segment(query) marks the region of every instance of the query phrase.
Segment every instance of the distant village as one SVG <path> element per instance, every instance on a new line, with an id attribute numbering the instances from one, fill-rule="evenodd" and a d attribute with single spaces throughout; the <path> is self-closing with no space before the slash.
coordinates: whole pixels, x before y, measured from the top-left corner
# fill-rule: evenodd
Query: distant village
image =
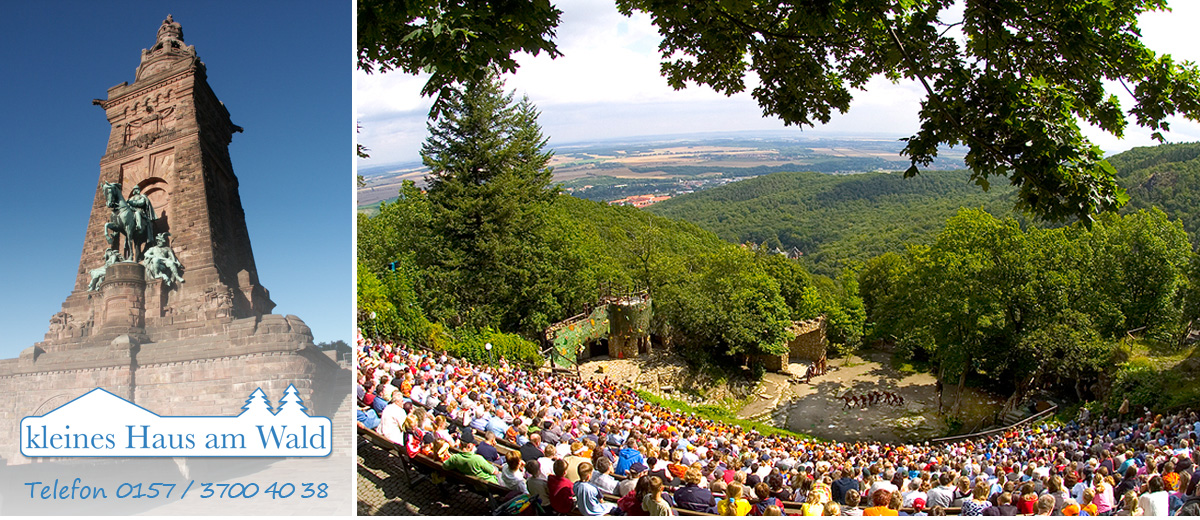
<path id="1" fill-rule="evenodd" d="M 637 190 L 642 192 L 616 199 L 606 201 L 609 205 L 618 206 L 633 206 L 639 208 L 643 208 L 662 201 L 668 200 L 673 197 L 756 177 L 757 175 L 748 176 L 707 178 L 703 179 L 686 179 L 664 180 L 657 183 L 647 183 L 640 178 L 636 184 L 619 184 L 607 186 L 586 185 L 578 187 L 568 187 L 564 190 L 576 196 L 597 200 L 596 196 L 600 193 L 592 193 L 590 197 L 588 192 L 595 189 L 603 191 L 611 196 L 614 191 L 622 195 L 630 191 Z"/>
<path id="2" fill-rule="evenodd" d="M 636 195 L 627 197 L 620 199 L 609 201 L 608 204 L 614 206 L 632 206 L 642 208 L 658 202 L 670 199 L 672 195 L 658 195 L 648 194 L 646 195 Z"/>

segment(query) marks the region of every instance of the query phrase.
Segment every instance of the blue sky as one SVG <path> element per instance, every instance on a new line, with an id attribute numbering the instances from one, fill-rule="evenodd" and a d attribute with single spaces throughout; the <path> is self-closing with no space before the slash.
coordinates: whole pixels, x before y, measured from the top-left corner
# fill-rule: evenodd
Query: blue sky
<path id="1" fill-rule="evenodd" d="M 553 3 L 564 12 L 555 38 L 562 57 L 518 55 L 519 71 L 506 77 L 508 87 L 528 96 L 541 111 L 540 123 L 552 146 L 575 142 L 636 136 L 699 132 L 789 129 L 799 135 L 802 130 L 785 126 L 778 118 L 761 116 L 761 110 L 749 94 L 756 79 L 749 79 L 746 91 L 729 98 L 706 87 L 691 86 L 678 92 L 670 88 L 659 72 L 660 56 L 657 49 L 660 38 L 648 15 L 636 12 L 629 18 L 618 13 L 612 0 L 558 0 Z M 371 158 L 358 162 L 362 168 L 419 160 L 419 149 L 426 135 L 425 118 L 431 101 L 418 95 L 427 76 L 412 76 L 397 72 L 370 75 L 355 70 L 355 117 L 364 124 L 359 141 L 372 150 Z M 805 135 L 865 134 L 907 137 L 917 130 L 919 103 L 924 94 L 920 86 L 911 81 L 894 84 L 879 77 L 868 83 L 866 91 L 856 93 L 850 112 L 834 116 L 829 124 L 804 130 Z M 1200 61 L 1200 47 L 1194 44 L 1195 27 L 1200 23 L 1200 0 L 1169 0 L 1173 12 L 1148 12 L 1139 19 L 1144 41 L 1152 50 L 1173 55 L 1177 61 Z M 1093 128 L 1086 135 L 1108 153 L 1154 144 L 1150 132 L 1131 124 L 1123 140 Z M 1167 139 L 1173 142 L 1200 140 L 1200 124 L 1173 117 Z M 1133 102 L 1119 85 L 1109 87 L 1127 110 Z"/>
<path id="2" fill-rule="evenodd" d="M 0 358 L 11 358 L 43 338 L 53 315 L 72 289 L 110 126 L 92 99 L 107 97 L 107 88 L 133 79 L 141 50 L 154 44 L 157 29 L 169 12 L 182 26 L 185 39 L 207 66 L 209 84 L 244 132 L 234 135 L 230 151 L 260 279 L 276 303 L 275 313 L 299 315 L 312 329 L 317 342 L 352 338 L 353 125 L 351 95 L 353 1 L 234 2 L 147 2 L 116 4 L 105 2 L 6 2 L 0 22 L 0 97 L 5 103 L 0 131 L 0 173 L 9 194 L 0 206 L 4 255 L 0 259 Z"/>

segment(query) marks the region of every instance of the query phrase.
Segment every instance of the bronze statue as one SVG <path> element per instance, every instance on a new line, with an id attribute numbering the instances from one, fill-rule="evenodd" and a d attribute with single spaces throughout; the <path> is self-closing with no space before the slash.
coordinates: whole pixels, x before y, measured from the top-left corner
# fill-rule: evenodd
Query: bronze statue
<path id="1" fill-rule="evenodd" d="M 117 251 L 113 249 L 107 249 L 105 252 L 105 264 L 89 271 L 91 278 L 87 291 L 93 291 L 98 290 L 100 284 L 103 283 L 107 269 L 107 267 L 121 260 Z"/>
<path id="2" fill-rule="evenodd" d="M 145 251 L 144 258 L 142 262 L 146 269 L 146 273 L 151 279 L 156 278 L 162 279 L 169 287 L 184 281 L 181 272 L 182 266 L 168 243 L 169 233 L 157 233 L 154 246 L 150 247 Z"/>
<path id="3" fill-rule="evenodd" d="M 118 235 L 125 235 L 122 251 L 122 261 L 136 262 L 143 245 L 154 239 L 153 222 L 156 217 L 150 200 L 140 193 L 140 187 L 134 187 L 131 191 L 128 199 L 123 199 L 121 195 L 122 184 L 104 182 L 103 187 L 107 206 L 112 209 L 112 215 L 109 222 L 105 225 L 105 236 L 110 250 L 116 250 Z"/>

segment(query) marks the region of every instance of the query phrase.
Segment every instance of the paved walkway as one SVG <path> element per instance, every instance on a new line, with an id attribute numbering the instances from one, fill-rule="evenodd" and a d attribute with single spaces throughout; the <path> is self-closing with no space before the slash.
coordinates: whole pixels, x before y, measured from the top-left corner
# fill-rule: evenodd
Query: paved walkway
<path id="1" fill-rule="evenodd" d="M 467 491 L 460 490 L 450 491 L 444 497 L 441 491 L 426 479 L 420 479 L 411 486 L 405 483 L 403 473 L 392 465 L 391 456 L 382 450 L 368 443 L 358 446 L 357 483 L 357 515 L 423 515 L 488 516 L 491 512 L 485 499 Z"/>

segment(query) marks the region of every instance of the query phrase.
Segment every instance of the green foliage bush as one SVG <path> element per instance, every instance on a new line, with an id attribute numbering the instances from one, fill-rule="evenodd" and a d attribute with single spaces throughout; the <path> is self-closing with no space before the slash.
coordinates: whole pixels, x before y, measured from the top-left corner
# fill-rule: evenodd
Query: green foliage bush
<path id="1" fill-rule="evenodd" d="M 695 406 L 676 400 L 662 397 L 643 390 L 635 390 L 636 394 L 645 401 L 672 410 L 676 410 L 682 413 L 692 413 L 706 419 L 719 421 L 739 426 L 747 430 L 753 429 L 765 435 L 774 435 L 805 440 L 823 441 L 823 439 L 812 436 L 778 428 L 739 418 L 720 405 L 710 404 Z"/>
<path id="2" fill-rule="evenodd" d="M 454 339 L 444 345 L 446 352 L 450 355 L 468 360 L 472 362 L 486 364 L 504 358 L 510 361 L 539 366 L 544 362 L 537 344 L 515 334 L 498 332 L 490 329 L 481 330 L 462 328 L 454 332 Z M 485 348 L 487 343 L 491 343 L 492 349 L 490 353 Z"/>
<path id="3" fill-rule="evenodd" d="M 1124 399 L 1129 399 L 1130 412 L 1135 412 L 1145 407 L 1159 409 L 1164 403 L 1166 378 L 1167 374 L 1159 374 L 1146 360 L 1136 360 L 1120 365 L 1114 376 L 1113 383 L 1107 401 L 1108 408 L 1115 412 L 1120 406 Z"/>
<path id="4" fill-rule="evenodd" d="M 1125 215 L 1103 214 L 1090 228 L 1079 224 L 1058 228 L 1022 228 L 1015 219 L 999 219 L 981 210 L 963 210 L 953 217 L 931 245 L 911 245 L 905 255 L 886 255 L 867 263 L 860 277 L 863 301 L 870 303 L 870 331 L 878 339 L 894 341 L 902 358 L 925 358 L 937 362 L 942 380 L 966 382 L 962 376 L 980 375 L 1017 393 L 1058 383 L 1072 395 L 1075 381 L 1094 381 L 1111 366 L 1114 340 L 1133 328 L 1145 328 L 1147 332 L 1175 330 L 1180 324 L 1192 253 L 1182 226 L 1155 208 Z M 1129 373 L 1125 391 L 1141 390 L 1142 373 Z M 1145 389 L 1143 397 L 1149 399 L 1154 391 Z"/>
<path id="5" fill-rule="evenodd" d="M 1110 391 L 1103 403 L 1105 410 L 1111 413 L 1116 412 L 1125 398 L 1129 399 L 1130 413 L 1139 414 L 1143 408 L 1161 412 L 1192 406 L 1200 400 L 1200 387 L 1195 374 L 1185 373 L 1173 367 L 1165 368 L 1157 367 L 1146 358 L 1135 358 L 1131 361 L 1119 365 L 1112 379 Z"/>

